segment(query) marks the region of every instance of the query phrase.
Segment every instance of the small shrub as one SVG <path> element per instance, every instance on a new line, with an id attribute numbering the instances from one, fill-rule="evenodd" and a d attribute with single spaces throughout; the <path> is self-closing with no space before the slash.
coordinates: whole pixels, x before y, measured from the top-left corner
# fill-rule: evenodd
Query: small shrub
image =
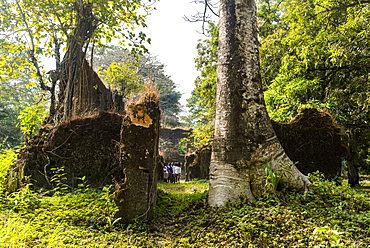
<path id="1" fill-rule="evenodd" d="M 7 207 L 12 209 L 12 210 L 16 212 L 26 211 L 31 211 L 35 209 L 40 206 L 40 200 L 37 193 L 36 193 L 31 190 L 30 191 L 29 185 L 26 185 L 26 186 L 20 189 L 19 191 L 12 193 L 6 197 L 7 203 Z"/>
<path id="2" fill-rule="evenodd" d="M 18 125 L 20 128 L 22 132 L 26 137 L 26 139 L 29 139 L 39 128 L 43 120 L 45 119 L 46 115 L 46 111 L 45 106 L 41 105 L 34 105 L 36 106 L 31 106 L 26 108 L 22 111 L 21 112 L 18 118 L 21 121 Z"/>
<path id="3" fill-rule="evenodd" d="M 0 150 L 0 193 L 4 191 L 6 187 L 5 188 L 6 178 L 7 173 L 10 168 L 10 167 L 14 162 L 16 158 L 17 154 L 15 150 L 9 149 L 2 149 L 4 150 Z"/>

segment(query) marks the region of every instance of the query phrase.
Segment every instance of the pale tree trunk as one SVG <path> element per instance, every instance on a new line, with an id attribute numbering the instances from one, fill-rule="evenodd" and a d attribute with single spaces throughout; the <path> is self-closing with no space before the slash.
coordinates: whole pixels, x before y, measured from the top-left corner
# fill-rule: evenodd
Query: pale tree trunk
<path id="1" fill-rule="evenodd" d="M 277 138 L 267 113 L 264 101 L 260 73 L 258 47 L 258 34 L 256 20 L 256 5 L 254 0 L 220 0 L 219 44 L 217 74 L 218 72 L 217 89 L 217 99 L 214 142 L 211 161 L 210 178 L 209 204 L 213 206 L 222 206 L 229 201 L 239 201 L 243 199 L 252 200 L 263 193 L 265 189 L 266 166 L 271 166 L 274 172 L 281 176 L 281 182 L 300 191 L 304 191 L 311 182 L 297 169 L 285 153 Z"/>

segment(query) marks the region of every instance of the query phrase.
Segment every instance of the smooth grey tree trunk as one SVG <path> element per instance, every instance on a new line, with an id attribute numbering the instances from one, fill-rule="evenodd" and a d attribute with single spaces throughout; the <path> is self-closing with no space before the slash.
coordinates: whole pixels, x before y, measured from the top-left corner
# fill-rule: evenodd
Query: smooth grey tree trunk
<path id="1" fill-rule="evenodd" d="M 211 160 L 210 179 L 209 204 L 213 206 L 224 206 L 227 201 L 239 201 L 243 199 L 251 200 L 264 192 L 266 176 L 265 168 L 270 165 L 275 173 L 281 175 L 281 182 L 285 183 L 292 188 L 302 191 L 306 190 L 309 181 L 294 165 L 285 153 L 276 136 L 266 110 L 264 99 L 259 66 L 258 35 L 256 20 L 256 5 L 254 0 L 220 0 L 219 45 L 217 71 L 218 75 L 217 84 L 217 96 L 214 143 Z"/>

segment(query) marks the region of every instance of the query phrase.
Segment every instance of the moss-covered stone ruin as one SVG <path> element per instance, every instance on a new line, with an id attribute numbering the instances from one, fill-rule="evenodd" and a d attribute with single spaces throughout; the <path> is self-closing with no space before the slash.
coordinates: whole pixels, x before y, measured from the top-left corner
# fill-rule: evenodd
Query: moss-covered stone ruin
<path id="1" fill-rule="evenodd" d="M 342 161 L 347 157 L 348 153 L 346 144 L 342 138 L 344 132 L 344 128 L 335 123 L 333 118 L 327 111 L 320 111 L 314 108 L 306 108 L 300 110 L 298 114 L 288 123 L 281 123 L 272 121 L 274 129 L 284 149 L 291 160 L 295 162 L 297 167 L 302 173 L 306 175 L 310 173 L 318 171 L 323 173 L 326 178 L 331 179 L 341 175 L 342 165 Z M 209 178 L 208 171 L 210 163 L 211 150 L 211 146 L 206 146 L 198 149 L 192 153 L 187 154 L 185 158 L 187 170 L 187 178 L 192 179 L 196 178 L 201 179 Z"/>
<path id="2" fill-rule="evenodd" d="M 82 185 L 91 188 L 101 188 L 108 185 L 115 185 L 114 199 L 119 209 L 116 216 L 121 218 L 123 222 L 130 223 L 139 218 L 146 220 L 152 218 L 157 190 L 158 160 L 158 146 L 160 110 L 156 93 L 146 92 L 139 101 L 128 104 L 124 115 L 116 113 L 103 111 L 90 116 L 77 118 L 54 125 L 48 124 L 41 129 L 39 135 L 28 141 L 26 147 L 21 150 L 18 160 L 11 169 L 8 178 L 8 191 L 14 191 L 26 184 L 31 184 L 35 187 L 40 187 L 48 189 L 59 187 L 76 188 Z"/>

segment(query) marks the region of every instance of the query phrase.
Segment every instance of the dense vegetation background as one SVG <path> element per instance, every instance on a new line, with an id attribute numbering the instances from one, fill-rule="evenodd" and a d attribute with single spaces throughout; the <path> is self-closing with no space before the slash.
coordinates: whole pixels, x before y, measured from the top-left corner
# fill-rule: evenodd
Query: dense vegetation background
<path id="1" fill-rule="evenodd" d="M 65 32 L 67 26 L 53 26 L 50 20 L 43 26 L 37 26 L 40 16 L 27 14 L 27 19 L 36 25 L 24 29 L 24 18 L 13 18 L 16 13 L 2 7 L 2 35 L 0 39 L 0 209 L 0 247 L 226 247 L 370 247 L 369 181 L 362 181 L 359 188 L 351 189 L 341 178 L 334 182 L 325 181 L 318 175 L 311 176 L 313 189 L 304 195 L 278 191 L 271 195 L 266 195 L 251 203 L 243 202 L 218 209 L 207 206 L 206 202 L 208 186 L 208 181 L 195 181 L 173 185 L 160 183 L 156 216 L 152 223 L 139 222 L 129 225 L 121 225 L 114 217 L 116 207 L 112 200 L 112 189 L 108 187 L 98 190 L 92 190 L 82 183 L 78 189 L 70 190 L 60 182 L 59 187 L 53 190 L 34 189 L 28 184 L 18 192 L 10 194 L 5 193 L 6 174 L 17 155 L 17 149 L 36 132 L 47 113 L 49 93 L 40 89 L 37 67 L 27 59 L 43 54 L 53 56 L 53 43 L 55 38 L 65 41 L 56 31 Z M 288 0 L 259 0 L 260 51 L 261 65 L 267 107 L 273 119 L 286 122 L 301 108 L 309 106 L 327 110 L 333 114 L 337 122 L 345 127 L 349 148 L 355 152 L 361 172 L 366 175 L 370 170 L 369 111 L 370 87 L 368 78 L 369 70 L 369 20 L 370 14 L 368 1 L 348 0 L 335 1 L 329 0 L 306 1 Z M 163 122 L 170 126 L 180 125 L 179 113 L 181 108 L 179 102 L 180 94 L 171 78 L 164 73 L 163 64 L 147 53 L 136 60 L 130 56 L 128 51 L 98 43 L 104 47 L 94 52 L 97 56 L 94 66 L 100 73 L 105 83 L 128 99 L 139 93 L 146 81 L 152 81 L 161 93 L 161 101 L 165 116 Z M 195 61 L 201 75 L 195 80 L 195 88 L 188 102 L 191 114 L 184 119 L 192 129 L 196 146 L 212 143 L 215 96 L 217 45 L 217 24 L 210 23 L 208 31 L 209 37 L 198 44 L 199 55 Z M 17 32 L 26 31 L 34 43 L 13 39 L 19 43 L 9 42 L 8 31 L 15 27 L 21 28 Z M 29 32 L 34 28 L 39 31 L 52 31 L 51 42 L 43 47 L 45 37 Z M 116 36 L 104 24 L 99 39 L 104 33 L 110 39 Z M 31 8 L 47 2 L 23 1 L 25 8 Z M 133 21 L 143 26 L 144 17 L 136 16 Z M 140 41 L 135 48 L 146 50 Z M 44 83 L 50 84 L 52 79 L 43 78 Z M 11 1 L 0 1 L 3 7 Z M 132 33 L 128 32 L 126 38 L 134 38 Z M 139 40 L 148 40 L 142 33 Z M 58 16 L 63 20 L 69 20 L 67 16 Z M 73 1 L 64 1 L 66 7 Z M 131 30 L 121 27 L 120 32 Z M 107 13 L 108 9 L 103 9 L 102 15 Z M 134 9 L 138 6 L 125 6 Z M 115 27 L 117 23 L 110 23 L 106 22 Z"/>

